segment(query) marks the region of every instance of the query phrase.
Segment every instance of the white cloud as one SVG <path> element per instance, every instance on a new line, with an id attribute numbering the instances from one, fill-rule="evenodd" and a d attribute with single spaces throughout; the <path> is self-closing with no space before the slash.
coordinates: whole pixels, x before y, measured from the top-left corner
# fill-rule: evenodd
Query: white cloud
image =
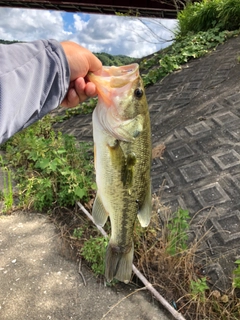
<path id="1" fill-rule="evenodd" d="M 87 24 L 87 22 L 82 19 L 81 19 L 80 15 L 75 14 L 73 15 L 74 21 L 74 26 L 75 30 L 79 32 L 80 31 L 84 30 L 86 28 Z"/>
<path id="2" fill-rule="evenodd" d="M 69 14 L 56 11 L 21 9 L 0 8 L 0 38 L 8 40 L 31 41 L 41 39 L 53 38 L 60 41 L 65 40 L 72 40 L 86 47 L 93 52 L 105 52 L 113 54 L 123 54 L 134 57 L 141 57 L 152 53 L 169 44 L 166 40 L 170 40 L 173 35 L 171 31 L 176 27 L 176 20 L 142 19 L 142 22 L 135 18 L 105 15 L 89 15 L 89 19 L 86 19 L 87 15 L 81 14 Z"/>
<path id="3" fill-rule="evenodd" d="M 91 15 L 89 20 L 82 28 L 80 33 L 74 35 L 74 39 L 81 44 L 86 46 L 91 50 L 96 52 L 104 51 L 113 54 L 123 54 L 135 57 L 139 57 L 150 54 L 169 44 L 168 40 L 172 39 L 173 34 L 172 31 L 176 26 L 176 20 L 166 20 L 162 21 L 155 19 L 143 19 L 142 22 L 136 18 L 100 15 Z M 79 18 L 79 15 L 75 14 Z"/>
<path id="4" fill-rule="evenodd" d="M 34 10 L 0 8 L 0 30 L 2 31 L 0 34 L 0 38 L 7 40 L 31 41 L 39 39 L 53 38 L 58 39 L 64 39 L 69 37 L 70 33 L 64 30 L 64 23 L 63 18 L 61 13 L 56 11 Z"/>

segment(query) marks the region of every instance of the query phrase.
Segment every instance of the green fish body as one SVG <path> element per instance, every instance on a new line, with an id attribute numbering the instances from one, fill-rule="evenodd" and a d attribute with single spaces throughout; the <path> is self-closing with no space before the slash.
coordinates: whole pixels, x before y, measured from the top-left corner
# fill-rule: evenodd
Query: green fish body
<path id="1" fill-rule="evenodd" d="M 149 224 L 152 210 L 150 169 L 151 165 L 151 132 L 149 112 L 146 98 L 138 64 L 133 64 L 128 66 L 118 67 L 104 67 L 101 75 L 90 75 L 89 80 L 96 84 L 99 101 L 93 113 L 93 129 L 94 145 L 96 180 L 98 189 L 92 212 L 95 223 L 103 227 L 109 215 L 111 224 L 111 237 L 107 248 L 105 264 L 105 277 L 109 282 L 114 278 L 127 283 L 131 278 L 134 249 L 133 238 L 133 231 L 136 218 L 140 220 L 141 226 L 145 227 Z"/>

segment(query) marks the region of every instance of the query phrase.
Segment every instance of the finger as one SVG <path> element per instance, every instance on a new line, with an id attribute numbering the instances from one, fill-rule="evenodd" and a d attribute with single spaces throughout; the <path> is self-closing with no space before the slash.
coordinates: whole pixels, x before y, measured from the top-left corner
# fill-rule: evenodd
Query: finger
<path id="1" fill-rule="evenodd" d="M 79 95 L 83 94 L 85 89 L 86 83 L 85 84 L 85 79 L 82 77 L 77 78 L 74 82 L 74 86 L 77 93 Z"/>
<path id="2" fill-rule="evenodd" d="M 92 97 L 96 96 L 97 92 L 96 91 L 96 85 L 91 82 L 85 82 L 85 79 L 81 78 L 77 78 L 75 82 L 75 89 L 81 101 L 84 98 L 88 97 Z"/>
<path id="3" fill-rule="evenodd" d="M 68 108 L 71 108 L 77 106 L 79 103 L 79 97 L 75 89 L 74 88 L 70 88 L 72 89 L 69 89 L 67 94 L 64 100 L 62 101 L 61 106 Z"/>
<path id="4" fill-rule="evenodd" d="M 97 95 L 97 90 L 95 84 L 91 82 L 87 82 L 85 88 L 85 92 L 88 97 L 93 97 Z"/>

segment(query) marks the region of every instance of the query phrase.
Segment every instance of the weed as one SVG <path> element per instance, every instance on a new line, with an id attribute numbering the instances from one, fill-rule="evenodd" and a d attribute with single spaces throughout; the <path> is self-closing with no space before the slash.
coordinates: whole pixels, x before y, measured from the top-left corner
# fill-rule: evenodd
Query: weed
<path id="1" fill-rule="evenodd" d="M 189 222 L 188 222 L 190 219 L 189 212 L 190 211 L 179 208 L 173 215 L 169 222 L 167 224 L 167 245 L 166 250 L 170 255 L 174 255 L 179 252 L 183 251 L 187 249 L 187 241 L 188 239 L 187 232 L 189 228 Z"/>
<path id="2" fill-rule="evenodd" d="M 88 200 L 90 195 L 96 186 L 93 180 L 93 156 L 92 145 L 87 143 L 77 143 L 76 139 L 72 136 L 54 132 L 51 127 L 52 121 L 51 117 L 46 117 L 26 130 L 14 136 L 6 145 L 6 158 L 11 166 L 15 168 L 15 179 L 18 183 L 19 192 L 21 204 L 27 207 L 31 207 L 38 211 L 48 210 L 56 206 L 73 206 L 76 200 L 81 199 L 83 202 Z"/>
<path id="3" fill-rule="evenodd" d="M 239 15 L 240 17 L 240 4 L 239 0 L 223 0 L 225 1 L 220 1 L 218 18 L 223 30 L 234 30 L 239 28 L 240 26 Z"/>
<path id="4" fill-rule="evenodd" d="M 210 291 L 208 284 L 209 279 L 203 275 L 202 270 L 206 267 L 201 265 L 197 261 L 197 250 L 202 238 L 197 241 L 190 243 L 187 247 L 187 233 L 190 227 L 189 216 L 188 211 L 180 208 L 173 214 L 158 201 L 158 197 L 154 196 L 154 214 L 148 227 L 141 232 L 136 228 L 134 243 L 137 239 L 138 243 L 135 246 L 135 259 L 134 263 L 137 267 L 148 279 L 152 284 L 169 302 L 171 301 L 173 305 L 178 311 L 182 313 L 187 320 L 213 320 L 218 319 L 235 320 L 240 318 L 240 299 L 230 292 L 222 293 L 216 290 L 214 294 Z M 237 285 L 238 269 L 235 269 L 235 285 Z M 163 221 L 161 225 L 159 221 Z"/>
<path id="5" fill-rule="evenodd" d="M 3 180 L 3 190 L 1 196 L 4 205 L 3 207 L 3 211 L 4 213 L 8 212 L 12 209 L 13 203 L 13 195 L 12 180 L 11 171 L 5 167 L 2 166 Z"/>
<path id="6" fill-rule="evenodd" d="M 181 35 L 186 35 L 190 31 L 196 33 L 200 31 L 206 31 L 218 25 L 219 19 L 218 21 L 219 5 L 220 0 L 203 0 L 202 2 L 188 3 L 184 10 L 180 11 L 177 16 L 179 24 L 178 28 Z"/>
<path id="7" fill-rule="evenodd" d="M 239 259 L 235 261 L 235 264 L 237 264 L 237 268 L 233 271 L 233 280 L 232 284 L 233 288 L 237 288 L 240 289 L 240 259 Z"/>
<path id="8" fill-rule="evenodd" d="M 104 261 L 105 253 L 108 242 L 107 238 L 101 237 L 94 237 L 90 236 L 90 239 L 86 240 L 81 250 L 81 254 L 91 265 L 91 267 L 95 275 L 103 275 L 104 273 Z"/>
<path id="9" fill-rule="evenodd" d="M 220 31 L 227 30 L 231 31 L 239 28 L 240 26 L 239 18 L 240 12 L 240 4 L 239 0 L 204 0 L 200 2 L 188 3 L 184 10 L 183 10 L 178 13 L 179 29 L 178 33 L 184 36 L 191 32 L 197 33 L 200 31 L 206 31 L 214 27 L 218 27 Z"/>
<path id="10" fill-rule="evenodd" d="M 83 228 L 75 228 L 73 232 L 73 238 L 77 239 L 81 239 L 83 235 L 84 231 Z"/>
<path id="11" fill-rule="evenodd" d="M 207 284 L 207 278 L 205 277 L 201 278 L 200 278 L 195 281 L 193 280 L 190 281 L 190 289 L 191 295 L 192 295 L 194 300 L 200 299 L 200 301 L 204 301 L 205 300 L 205 296 L 206 290 L 210 289 L 209 288 Z"/>
<path id="12" fill-rule="evenodd" d="M 169 48 L 165 49 L 165 51 L 161 51 L 148 60 L 143 60 L 140 65 L 142 71 L 148 69 L 148 72 L 142 76 L 145 85 L 153 84 L 164 77 L 168 74 L 176 70 L 181 69 L 181 65 L 193 58 L 197 58 L 202 56 L 214 48 L 219 44 L 224 42 L 228 38 L 238 33 L 238 31 L 234 32 L 224 31 L 220 31 L 219 27 L 215 27 L 206 31 L 202 31 L 195 34 L 191 32 L 184 36 L 178 35 L 175 41 Z M 159 63 L 158 67 L 155 66 Z"/>

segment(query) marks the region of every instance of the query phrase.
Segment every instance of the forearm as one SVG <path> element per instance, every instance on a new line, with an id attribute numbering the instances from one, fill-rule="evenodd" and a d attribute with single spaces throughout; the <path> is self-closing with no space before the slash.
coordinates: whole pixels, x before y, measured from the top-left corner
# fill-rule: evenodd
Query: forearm
<path id="1" fill-rule="evenodd" d="M 63 100 L 68 89 L 70 80 L 70 73 L 67 59 L 61 46 L 57 41 L 53 40 L 49 41 L 44 40 L 30 43 L 6 45 L 0 45 L 0 139 L 1 144 L 15 133 L 41 118 L 59 105 Z"/>

